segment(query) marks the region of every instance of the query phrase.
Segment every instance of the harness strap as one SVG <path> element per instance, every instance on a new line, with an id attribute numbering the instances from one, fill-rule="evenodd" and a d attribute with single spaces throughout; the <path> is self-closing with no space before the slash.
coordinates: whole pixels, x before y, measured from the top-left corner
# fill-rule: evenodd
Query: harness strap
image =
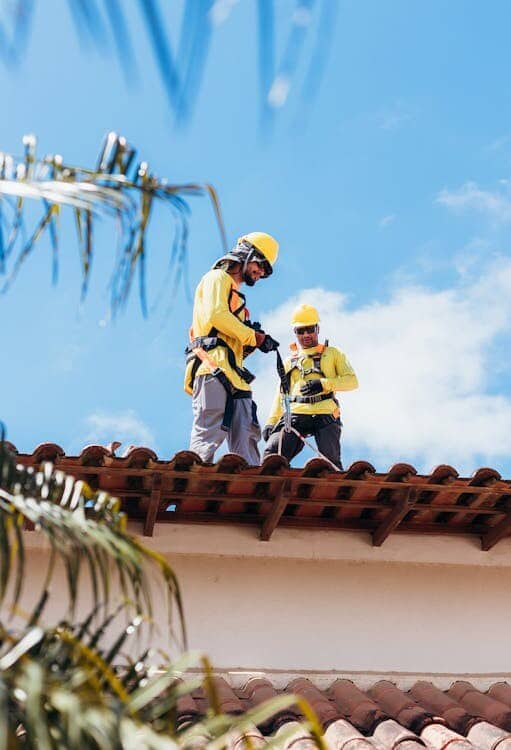
<path id="1" fill-rule="evenodd" d="M 231 287 L 229 295 L 228 302 L 229 308 L 231 313 L 237 317 L 239 317 L 239 315 L 246 307 L 246 298 L 244 294 L 238 291 L 235 287 Z M 239 306 L 235 307 L 234 297 L 235 295 L 240 298 L 241 302 Z"/>
<path id="2" fill-rule="evenodd" d="M 327 342 L 324 343 L 326 344 L 318 345 L 318 351 L 312 354 L 306 354 L 296 352 L 292 357 L 290 362 L 291 366 L 289 372 L 294 369 L 299 369 L 302 378 L 304 378 L 308 375 L 313 374 L 317 374 L 324 378 L 324 374 L 321 368 L 321 358 L 327 347 Z M 311 359 L 313 364 L 311 368 L 303 369 L 303 363 L 307 359 Z"/>
<path id="3" fill-rule="evenodd" d="M 217 366 L 215 362 L 204 349 L 200 347 L 196 347 L 193 352 L 197 364 L 201 362 L 207 365 L 211 372 L 210 374 L 217 378 L 226 392 L 226 403 L 222 422 L 221 429 L 225 431 L 229 431 L 231 426 L 234 412 L 234 400 L 249 398 L 252 396 L 251 392 L 235 389 L 223 371 Z"/>
<path id="4" fill-rule="evenodd" d="M 256 378 L 247 368 L 241 368 L 237 365 L 234 352 L 228 344 L 221 338 L 215 335 L 215 331 L 213 328 L 209 336 L 194 338 L 186 349 L 185 352 L 187 356 L 187 363 L 198 356 L 197 349 L 207 352 L 219 346 L 226 348 L 227 358 L 230 366 L 245 383 L 249 384 Z M 193 384 L 198 365 L 196 369 L 192 368 L 192 373 L 191 388 Z M 216 362 L 213 367 L 217 367 Z"/>
<path id="5" fill-rule="evenodd" d="M 290 396 L 289 400 L 294 403 L 298 403 L 315 404 L 328 399 L 336 399 L 332 393 L 325 393 L 323 394 L 314 395 L 308 396 Z"/>

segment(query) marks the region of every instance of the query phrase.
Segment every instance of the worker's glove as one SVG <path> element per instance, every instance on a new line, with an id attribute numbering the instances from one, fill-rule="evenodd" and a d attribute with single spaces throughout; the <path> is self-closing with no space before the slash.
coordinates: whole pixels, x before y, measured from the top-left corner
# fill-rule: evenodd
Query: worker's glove
<path id="1" fill-rule="evenodd" d="M 279 342 L 274 339 L 268 334 L 266 334 L 263 340 L 258 346 L 259 350 L 264 353 L 269 353 L 277 350 L 280 345 Z"/>
<path id="2" fill-rule="evenodd" d="M 264 333 L 260 321 L 255 321 L 247 320 L 243 323 L 247 326 L 258 332 Z"/>
<path id="3" fill-rule="evenodd" d="M 310 396 L 321 393 L 323 391 L 323 387 L 320 379 L 312 379 L 307 381 L 302 385 L 300 387 L 300 393 L 304 396 Z"/>
<path id="4" fill-rule="evenodd" d="M 265 425 L 262 432 L 262 436 L 265 442 L 267 442 L 274 429 L 274 425 Z"/>
<path id="5" fill-rule="evenodd" d="M 256 332 L 256 346 L 245 346 L 243 349 L 243 357 L 247 357 L 249 355 L 254 352 L 257 347 L 257 343 L 258 337 L 263 340 L 265 333 L 259 321 L 255 321 L 245 320 L 244 324 Z"/>

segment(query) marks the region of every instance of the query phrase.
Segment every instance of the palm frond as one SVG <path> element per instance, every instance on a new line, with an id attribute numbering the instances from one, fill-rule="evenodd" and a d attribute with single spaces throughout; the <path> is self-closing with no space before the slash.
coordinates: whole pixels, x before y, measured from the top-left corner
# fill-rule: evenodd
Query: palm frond
<path id="1" fill-rule="evenodd" d="M 186 259 L 190 208 L 185 198 L 205 195 L 211 202 L 224 251 L 228 245 L 218 196 L 213 186 L 205 183 L 174 184 L 153 174 L 145 161 L 135 165 L 135 149 L 121 136 L 110 132 L 105 138 L 95 170 L 66 165 L 60 156 L 49 155 L 39 160 L 36 156 L 34 136 L 24 136 L 25 154 L 21 160 L 6 154 L 0 154 L 0 204 L 9 206 L 13 217 L 6 242 L 0 241 L 0 272 L 7 275 L 0 291 L 7 292 L 28 257 L 33 253 L 44 234 L 49 231 L 52 250 L 52 278 L 57 281 L 59 253 L 59 218 L 62 207 L 70 207 L 74 212 L 82 275 L 82 299 L 87 293 L 95 247 L 94 240 L 94 224 L 100 216 L 116 219 L 121 251 L 114 263 L 111 286 L 111 304 L 113 315 L 123 308 L 128 300 L 136 270 L 139 270 L 141 307 L 145 316 L 148 308 L 146 291 L 145 270 L 149 250 L 147 240 L 150 219 L 157 203 L 167 208 L 180 236 L 180 254 L 171 253 L 170 264 L 179 279 Z M 43 212 L 27 240 L 21 239 L 27 199 L 41 201 Z"/>
<path id="2" fill-rule="evenodd" d="M 167 28 L 160 0 L 138 0 L 138 9 L 152 49 L 154 59 L 171 109 L 178 123 L 185 123 L 190 120 L 203 75 L 215 26 L 225 20 L 227 4 L 219 0 L 190 0 L 185 3 L 176 48 L 171 44 L 171 29 Z M 258 0 L 259 81 L 262 122 L 269 125 L 273 111 L 285 103 L 299 63 L 306 55 L 304 43 L 310 33 L 316 13 L 314 0 L 296 0 L 289 17 L 287 41 L 275 75 L 276 53 L 273 0 Z M 130 33 L 130 22 L 127 10 L 119 0 L 67 0 L 77 34 L 82 42 L 103 52 L 114 49 L 121 64 L 122 71 L 128 83 L 132 83 L 136 77 L 135 48 L 130 40 L 138 35 L 138 26 Z M 0 57 L 10 64 L 17 64 L 24 53 L 35 6 L 34 0 L 11 0 L 7 22 L 0 26 Z M 332 36 L 336 0 L 323 0 L 317 43 L 308 57 L 309 72 L 306 90 L 310 91 L 310 81 L 320 77 L 326 62 L 326 49 Z M 325 25 L 327 19 L 332 25 Z"/>
<path id="3" fill-rule="evenodd" d="M 46 462 L 38 472 L 16 465 L 3 440 L 0 444 L 0 604 L 5 604 L 10 612 L 15 611 L 21 599 L 25 584 L 23 545 L 19 527 L 27 519 L 48 539 L 52 553 L 49 559 L 47 572 L 39 597 L 30 590 L 35 601 L 27 618 L 34 625 L 39 622 L 47 599 L 47 594 L 56 561 L 61 562 L 66 574 L 69 614 L 72 618 L 78 600 L 81 576 L 88 574 L 95 612 L 100 610 L 105 620 L 109 615 L 113 595 L 110 580 L 113 570 L 117 575 L 117 583 L 125 602 L 131 601 L 136 613 L 151 621 L 150 578 L 160 580 L 167 601 L 170 628 L 174 609 L 177 613 L 178 625 L 175 635 L 177 641 L 184 645 L 185 639 L 183 610 L 180 591 L 174 572 L 163 556 L 145 547 L 125 532 L 125 517 L 119 510 L 119 501 L 102 492 L 93 492 L 84 482 L 76 481 Z"/>
<path id="4" fill-rule="evenodd" d="M 20 524 L 28 518 L 49 541 L 52 559 L 43 589 L 25 622 L 7 629 L 2 623 L 0 607 L 0 750 L 14 750 L 27 747 L 48 750 L 166 750 L 205 746 L 219 750 L 238 737 L 248 749 L 254 746 L 250 737 L 262 737 L 254 727 L 295 703 L 305 720 L 303 730 L 322 748 L 321 730 L 314 713 L 302 699 L 288 695 L 278 697 L 239 716 L 222 714 L 209 660 L 197 653 L 185 653 L 154 673 L 154 653 L 142 646 L 137 634 L 151 618 L 151 601 L 143 592 L 150 590 L 149 581 L 159 577 L 178 609 L 180 624 L 183 619 L 179 588 L 172 570 L 162 555 L 144 547 L 125 532 L 125 524 L 116 500 L 104 493 L 97 493 L 45 462 L 37 472 L 17 465 L 6 444 L 0 423 L 0 605 L 9 612 L 12 608 L 9 582 L 21 587 L 16 570 L 27 573 Z M 69 603 L 74 605 L 84 587 L 78 584 L 85 560 L 96 592 L 90 611 L 77 621 L 71 605 L 64 620 L 44 628 L 42 618 L 54 564 L 59 559 L 67 570 Z M 178 702 L 199 688 L 209 701 L 210 710 L 192 725 L 180 726 Z M 112 604 L 107 579 L 113 566 L 124 594 Z M 282 749 L 291 734 L 280 730 L 267 746 Z"/>

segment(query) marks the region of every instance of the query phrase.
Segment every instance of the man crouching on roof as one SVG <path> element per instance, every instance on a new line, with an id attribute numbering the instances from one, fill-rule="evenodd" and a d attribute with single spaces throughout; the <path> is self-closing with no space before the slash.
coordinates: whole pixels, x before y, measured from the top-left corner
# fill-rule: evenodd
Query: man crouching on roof
<path id="1" fill-rule="evenodd" d="M 342 471 L 340 448 L 341 426 L 339 405 L 335 395 L 335 391 L 348 391 L 358 388 L 358 380 L 345 355 L 338 349 L 319 342 L 319 313 L 314 307 L 305 304 L 296 309 L 292 317 L 292 323 L 298 344 L 291 344 L 292 354 L 284 363 L 288 384 L 292 431 L 286 431 L 283 412 L 281 386 L 277 390 L 272 409 L 262 434 L 267 444 L 263 457 L 281 452 L 290 462 L 303 448 L 304 443 L 296 432 L 305 437 L 314 436 L 318 451 Z"/>
<path id="2" fill-rule="evenodd" d="M 187 357 L 184 390 L 192 395 L 193 421 L 190 444 L 190 449 L 195 452 L 206 462 L 212 462 L 216 450 L 227 436 L 229 451 L 241 455 L 251 466 L 260 464 L 258 444 L 261 434 L 250 384 L 255 377 L 244 367 L 243 358 L 257 348 L 265 353 L 276 350 L 278 343 L 262 331 L 258 323 L 251 323 L 244 296 L 238 289 L 243 282 L 252 287 L 259 279 L 271 276 L 278 254 L 279 244 L 274 238 L 264 232 L 253 232 L 241 237 L 233 250 L 219 259 L 200 281 L 195 294 L 190 342 L 186 350 Z"/>

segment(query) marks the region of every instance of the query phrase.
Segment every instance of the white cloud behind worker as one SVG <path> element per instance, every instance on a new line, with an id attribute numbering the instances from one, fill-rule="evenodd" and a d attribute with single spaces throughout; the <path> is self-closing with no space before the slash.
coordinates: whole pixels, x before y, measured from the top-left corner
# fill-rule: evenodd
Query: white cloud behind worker
<path id="1" fill-rule="evenodd" d="M 250 320 L 245 298 L 238 288 L 244 283 L 250 287 L 260 280 L 270 276 L 278 256 L 279 244 L 271 235 L 261 232 L 253 232 L 240 237 L 234 248 L 215 262 L 214 267 L 201 278 L 195 293 L 190 341 L 186 350 L 187 358 L 184 387 L 186 392 L 192 395 L 193 421 L 189 448 L 199 455 L 204 462 L 213 462 L 216 449 L 227 439 L 229 451 L 240 455 L 251 465 L 257 465 L 261 462 L 258 445 L 261 435 L 251 388 L 254 377 L 244 366 L 244 358 L 256 348 L 265 353 L 274 351 L 279 344 Z"/>
<path id="2" fill-rule="evenodd" d="M 358 388 L 358 380 L 345 354 L 336 347 L 319 343 L 319 314 L 316 308 L 307 304 L 302 304 L 294 311 L 291 322 L 298 343 L 291 344 L 292 354 L 284 363 L 290 396 L 291 416 L 291 426 L 294 431 L 285 431 L 281 385 L 278 386 L 263 434 L 267 443 L 263 457 L 281 452 L 290 461 L 303 449 L 304 443 L 299 434 L 305 438 L 313 435 L 319 452 L 335 465 L 338 469 L 342 470 L 340 443 L 342 427 L 340 417 L 340 407 L 335 393 L 339 391 L 349 391 Z"/>

